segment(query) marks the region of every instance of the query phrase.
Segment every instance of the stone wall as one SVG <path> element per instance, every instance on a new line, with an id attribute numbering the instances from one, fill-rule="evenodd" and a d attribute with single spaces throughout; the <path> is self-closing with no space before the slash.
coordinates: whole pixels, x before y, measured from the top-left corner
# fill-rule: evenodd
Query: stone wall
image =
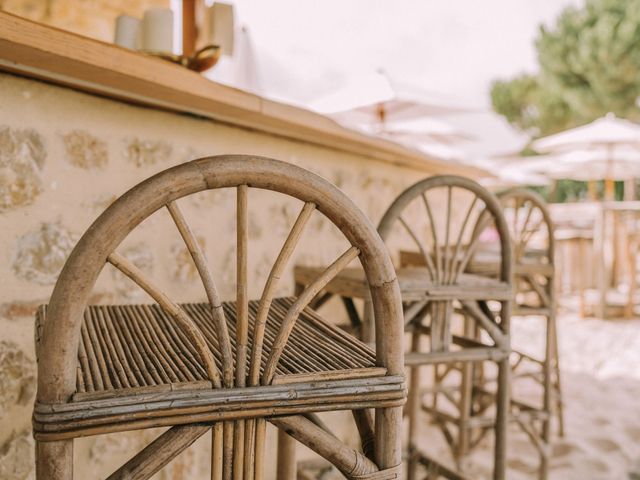
<path id="1" fill-rule="evenodd" d="M 170 7 L 170 0 L 0 0 L 0 9 L 16 15 L 99 40 L 111 43 L 114 37 L 115 20 L 119 14 L 127 14 L 141 18 L 145 9 L 151 7 Z"/>
<path id="2" fill-rule="evenodd" d="M 0 307 L 0 479 L 33 478 L 33 443 L 30 433 L 30 414 L 34 395 L 36 370 L 33 340 L 34 312 L 38 304 L 47 302 L 60 269 L 79 236 L 115 198 L 140 181 L 161 170 L 201 156 L 228 153 L 259 154 L 281 159 L 321 174 L 346 192 L 375 224 L 394 197 L 425 174 L 362 157 L 208 121 L 115 102 L 7 74 L 0 74 Z M 142 224 L 118 249 L 178 300 L 203 300 L 204 293 L 188 254 L 166 212 L 159 212 Z M 231 189 L 196 194 L 179 202 L 201 241 L 225 298 L 232 299 L 235 287 L 235 196 Z M 278 251 L 300 207 L 297 203 L 268 192 L 250 191 L 250 296 L 257 297 Z M 148 431 L 135 434 L 91 438 L 76 442 L 77 478 L 103 477 L 157 433 Z M 338 231 L 320 216 L 315 216 L 292 262 L 325 265 L 343 251 L 345 243 Z M 105 303 L 150 301 L 146 296 L 111 266 L 105 268 L 94 290 L 93 301 Z M 175 479 L 207 478 L 208 465 L 207 438 L 203 440 L 167 467 L 158 478 Z M 291 271 L 283 279 L 279 294 L 292 293 Z M 348 422 L 335 422 L 345 436 L 354 435 Z"/>

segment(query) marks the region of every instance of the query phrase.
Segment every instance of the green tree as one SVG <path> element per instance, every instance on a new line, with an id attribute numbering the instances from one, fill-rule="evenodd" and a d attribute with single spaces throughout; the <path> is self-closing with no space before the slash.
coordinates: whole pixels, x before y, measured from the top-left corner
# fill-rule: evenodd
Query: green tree
<path id="1" fill-rule="evenodd" d="M 495 110 L 505 116 L 510 123 L 534 136 L 562 130 L 571 127 L 573 123 L 573 116 L 570 107 L 560 96 L 552 94 L 541 85 L 538 77 L 524 74 L 508 81 L 495 81 L 491 90 L 492 103 Z"/>
<path id="2" fill-rule="evenodd" d="M 640 110 L 636 103 L 640 93 L 640 6 L 640 0 L 588 0 L 582 8 L 567 8 L 551 28 L 541 27 L 536 42 L 540 72 L 535 75 L 522 75 L 508 81 L 496 81 L 491 88 L 492 102 L 495 110 L 506 117 L 512 124 L 536 136 L 544 135 L 589 122 L 610 112 L 622 117 L 640 121 Z"/>

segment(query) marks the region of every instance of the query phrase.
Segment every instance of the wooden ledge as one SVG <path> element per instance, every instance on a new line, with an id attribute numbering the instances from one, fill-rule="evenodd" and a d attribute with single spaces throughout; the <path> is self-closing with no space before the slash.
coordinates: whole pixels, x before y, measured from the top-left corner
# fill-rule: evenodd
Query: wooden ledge
<path id="1" fill-rule="evenodd" d="M 434 158 L 392 142 L 371 137 L 345 128 L 328 118 L 310 111 L 265 99 L 250 93 L 213 82 L 196 73 L 159 59 L 27 20 L 4 12 L 0 12 L 0 70 L 11 72 L 111 98 L 176 112 L 193 114 L 218 121 L 324 147 L 356 154 L 431 173 L 454 173 L 476 177 L 490 175 L 483 170 Z"/>

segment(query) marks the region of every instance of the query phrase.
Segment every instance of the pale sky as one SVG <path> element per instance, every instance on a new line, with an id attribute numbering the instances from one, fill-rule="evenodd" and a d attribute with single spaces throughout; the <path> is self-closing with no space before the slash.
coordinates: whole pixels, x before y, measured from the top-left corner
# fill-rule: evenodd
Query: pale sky
<path id="1" fill-rule="evenodd" d="M 534 41 L 541 23 L 550 24 L 566 6 L 583 4 L 582 0 L 269 0 L 231 0 L 235 4 L 238 22 L 248 26 L 258 66 L 257 76 L 262 94 L 291 103 L 308 104 L 340 87 L 346 77 L 366 74 L 382 68 L 390 77 L 473 107 L 490 108 L 489 87 L 493 79 L 507 78 L 525 71 L 532 72 L 536 69 Z M 500 120 L 473 118 L 461 118 L 454 121 L 479 132 L 485 141 L 495 133 L 490 150 L 508 150 L 516 144 L 515 136 L 509 136 Z"/>

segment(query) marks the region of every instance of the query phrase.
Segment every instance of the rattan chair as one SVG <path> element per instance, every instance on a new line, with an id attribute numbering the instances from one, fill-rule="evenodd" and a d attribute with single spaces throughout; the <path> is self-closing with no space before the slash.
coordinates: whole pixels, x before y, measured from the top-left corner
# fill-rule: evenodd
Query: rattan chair
<path id="1" fill-rule="evenodd" d="M 512 354 L 512 382 L 516 391 L 518 381 L 530 379 L 542 386 L 540 402 L 536 403 L 521 399 L 514 394 L 512 400 L 512 418 L 530 438 L 540 456 L 539 479 L 545 480 L 548 476 L 552 415 L 556 416 L 559 434 L 564 435 L 556 318 L 556 299 L 554 255 L 555 251 L 554 228 L 546 203 L 539 195 L 528 189 L 517 187 L 499 193 L 498 198 L 502 206 L 512 239 L 515 277 L 515 293 L 512 314 L 512 322 L 525 322 L 531 316 L 544 319 L 545 325 L 544 351 L 538 357 L 515 349 Z M 476 391 L 480 394 L 487 391 L 483 385 L 478 385 Z"/>
<path id="2" fill-rule="evenodd" d="M 320 177 L 290 164 L 259 157 L 227 155 L 200 159 L 168 169 L 138 184 L 109 207 L 83 235 L 63 268 L 48 306 L 41 308 L 37 316 L 38 390 L 33 419 L 37 450 L 37 479 L 72 479 L 74 438 L 154 427 L 170 427 L 108 478 L 148 479 L 204 433 L 212 431 L 212 479 L 263 479 L 266 422 L 270 422 L 333 463 L 348 479 L 387 480 L 401 478 L 400 426 L 405 393 L 402 344 L 402 308 L 395 272 L 383 242 L 367 219 L 344 194 Z M 150 278 L 116 250 L 123 240 L 145 219 L 165 207 L 189 250 L 206 291 L 207 303 L 177 304 Z M 237 301 L 222 302 L 201 248 L 178 204 L 183 197 L 205 190 L 232 187 L 237 191 Z M 274 263 L 259 301 L 248 301 L 247 286 L 250 281 L 247 269 L 249 191 L 265 188 L 300 200 L 301 210 Z M 366 273 L 372 299 L 378 340 L 376 351 L 324 321 L 306 305 L 341 270 L 358 257 Z M 339 228 L 351 246 L 295 298 L 274 298 L 277 284 L 309 219 L 316 210 Z M 108 262 L 131 279 L 158 303 L 150 305 L 88 306 L 95 280 Z M 362 450 L 354 450 L 340 441 L 317 420 L 314 411 L 352 410 L 362 441 Z"/>
<path id="3" fill-rule="evenodd" d="M 504 479 L 509 401 L 509 362 L 510 348 L 509 323 L 512 292 L 512 263 L 509 231 L 499 203 L 495 196 L 472 180 L 455 176 L 436 176 L 420 181 L 403 192 L 388 209 L 377 228 L 381 236 L 392 249 L 396 243 L 401 250 L 399 276 L 411 274 L 422 278 L 422 299 L 416 300 L 403 295 L 406 328 L 412 337 L 409 351 L 405 357 L 405 364 L 411 368 L 407 413 L 409 421 L 408 479 L 417 478 L 417 465 L 424 464 L 431 479 L 439 475 L 454 479 L 464 478 L 465 460 L 471 448 L 492 428 L 495 434 L 493 479 Z M 457 463 L 457 469 L 451 469 L 418 449 L 418 436 L 421 429 L 419 414 L 421 410 L 428 412 L 440 427 Z M 474 414 L 473 391 L 474 366 L 488 361 L 497 363 L 498 379 L 492 416 L 480 419 Z M 476 261 L 479 246 L 488 242 L 494 244 L 498 257 L 491 264 L 492 275 L 469 273 L 469 266 Z M 426 389 L 422 387 L 420 371 L 423 366 L 433 366 L 434 383 Z M 409 208 L 420 209 L 427 220 L 422 226 L 410 221 L 405 213 Z M 397 238 L 402 232 L 416 250 L 405 251 Z M 461 372 L 460 377 L 453 379 L 452 372 Z M 489 231 L 494 233 L 488 240 L 484 235 Z M 454 317 L 461 319 L 456 326 Z"/>

